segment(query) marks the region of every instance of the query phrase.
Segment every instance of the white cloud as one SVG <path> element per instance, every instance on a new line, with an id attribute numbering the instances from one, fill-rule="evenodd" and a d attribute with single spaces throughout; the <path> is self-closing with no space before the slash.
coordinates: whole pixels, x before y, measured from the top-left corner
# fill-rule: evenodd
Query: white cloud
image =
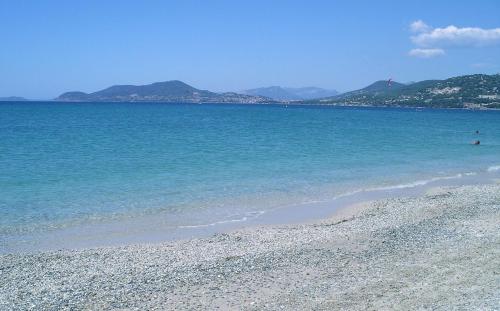
<path id="1" fill-rule="evenodd" d="M 426 49 L 417 48 L 410 50 L 408 54 L 411 56 L 423 58 L 431 58 L 433 57 L 445 55 L 445 51 L 441 49 L 437 48 L 431 49 Z"/>
<path id="2" fill-rule="evenodd" d="M 440 28 L 430 29 L 417 35 L 411 37 L 411 39 L 417 46 L 424 47 L 471 47 L 483 46 L 500 43 L 500 28 L 489 29 L 485 29 L 474 27 L 459 28 L 452 25 L 444 28 Z"/>
<path id="3" fill-rule="evenodd" d="M 417 20 L 410 24 L 410 30 L 415 33 L 426 32 L 427 32 L 432 28 L 429 26 L 421 20 Z"/>
<path id="4" fill-rule="evenodd" d="M 415 34 L 410 37 L 416 47 L 408 52 L 410 56 L 429 58 L 446 54 L 443 48 L 462 47 L 482 47 L 496 44 L 500 44 L 500 28 L 485 29 L 477 27 L 464 27 L 462 28 L 452 25 L 442 28 L 432 28 L 420 19 L 410 24 L 410 30 Z"/>

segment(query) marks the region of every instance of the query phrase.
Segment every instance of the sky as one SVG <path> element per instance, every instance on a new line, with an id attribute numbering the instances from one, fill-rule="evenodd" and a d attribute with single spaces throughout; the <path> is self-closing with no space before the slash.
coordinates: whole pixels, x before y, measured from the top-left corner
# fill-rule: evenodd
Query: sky
<path id="1" fill-rule="evenodd" d="M 234 91 L 274 85 L 293 87 L 314 86 L 345 91 L 361 88 L 377 80 L 392 78 L 400 82 L 441 79 L 464 74 L 481 73 L 500 73 L 500 1 L 383 1 L 272 1 L 192 1 L 188 0 L 170 1 L 47 1 L 0 0 L 0 96 L 22 96 L 32 99 L 51 99 L 66 91 L 92 92 L 117 84 L 146 84 L 160 81 L 181 80 L 197 88 L 215 91 Z"/>

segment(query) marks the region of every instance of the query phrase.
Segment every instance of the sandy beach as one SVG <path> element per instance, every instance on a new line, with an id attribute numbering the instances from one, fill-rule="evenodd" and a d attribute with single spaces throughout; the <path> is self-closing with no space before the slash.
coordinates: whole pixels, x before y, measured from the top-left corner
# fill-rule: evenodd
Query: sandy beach
<path id="1" fill-rule="evenodd" d="M 207 309 L 288 310 L 311 309 L 319 310 L 346 309 L 352 310 L 375 309 L 479 309 L 492 310 L 500 308 L 500 184 L 493 185 L 435 188 L 422 197 L 382 200 L 344 209 L 332 217 L 315 223 L 252 228 L 210 237 L 157 244 L 24 254 L 9 254 L 0 256 L 0 310 L 27 310 L 180 309 L 194 310 Z"/>

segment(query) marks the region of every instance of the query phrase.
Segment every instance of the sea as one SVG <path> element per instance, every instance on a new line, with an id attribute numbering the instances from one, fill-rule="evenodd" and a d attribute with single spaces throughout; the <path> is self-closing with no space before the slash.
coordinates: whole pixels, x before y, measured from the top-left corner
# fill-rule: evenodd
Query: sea
<path id="1" fill-rule="evenodd" d="M 500 179 L 500 111 L 312 106 L 204 104 L 124 103 L 1 102 L 0 107 L 0 253 L 23 252 L 156 242 L 214 234 L 245 226 L 302 221 L 331 214 L 335 209 L 356 201 L 391 195 L 410 195 L 418 189 L 445 184 L 451 185 L 496 182 Z M 481 145 L 472 145 L 478 139 Z"/>

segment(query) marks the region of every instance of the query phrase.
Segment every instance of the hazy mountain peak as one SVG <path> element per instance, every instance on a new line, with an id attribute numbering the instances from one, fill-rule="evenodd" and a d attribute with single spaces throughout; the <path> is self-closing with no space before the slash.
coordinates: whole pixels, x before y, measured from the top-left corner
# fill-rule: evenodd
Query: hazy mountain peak
<path id="1" fill-rule="evenodd" d="M 268 87 L 256 88 L 243 91 L 244 94 L 262 96 L 268 97 L 277 100 L 303 100 L 319 98 L 331 96 L 338 94 L 337 90 L 328 90 L 316 87 L 302 87 L 298 88 L 275 86 L 270 86 Z"/>

